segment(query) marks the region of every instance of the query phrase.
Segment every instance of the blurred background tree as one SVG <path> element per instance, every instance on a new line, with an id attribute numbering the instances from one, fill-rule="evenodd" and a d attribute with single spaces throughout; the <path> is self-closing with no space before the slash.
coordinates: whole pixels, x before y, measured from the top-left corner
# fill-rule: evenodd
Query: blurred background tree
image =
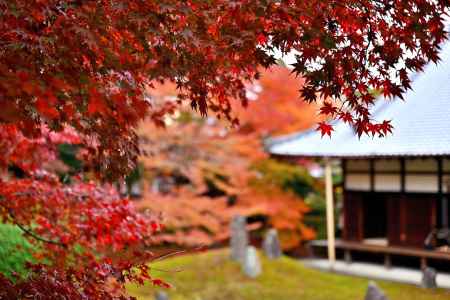
<path id="1" fill-rule="evenodd" d="M 309 128 L 319 120 L 316 107 L 300 100 L 294 101 L 298 96 L 297 88 L 303 82 L 290 76 L 290 70 L 280 65 L 262 73 L 261 79 L 246 88 L 250 101 L 248 110 L 238 106 L 233 108 L 241 122 L 235 128 L 215 117 L 203 118 L 188 108 L 180 109 L 170 118 L 165 119 L 166 130 L 159 129 L 151 122 L 142 122 L 138 134 L 144 155 L 139 158 L 139 176 L 127 182 L 128 190 L 138 191 L 142 199 L 136 203 L 142 209 L 148 209 L 153 213 L 162 214 L 166 228 L 158 237 L 161 242 L 180 246 L 221 245 L 229 236 L 228 224 L 235 214 L 247 215 L 249 228 L 256 243 L 268 226 L 278 228 L 284 250 L 292 250 L 299 247 L 305 241 L 315 238 L 315 230 L 305 224 L 305 215 L 311 210 L 305 203 L 304 198 L 323 200 L 320 192 L 321 182 L 310 175 L 307 168 L 310 162 L 291 164 L 270 158 L 264 151 L 263 137 L 288 133 Z M 175 88 L 165 85 L 157 88 L 159 102 L 172 101 Z"/>

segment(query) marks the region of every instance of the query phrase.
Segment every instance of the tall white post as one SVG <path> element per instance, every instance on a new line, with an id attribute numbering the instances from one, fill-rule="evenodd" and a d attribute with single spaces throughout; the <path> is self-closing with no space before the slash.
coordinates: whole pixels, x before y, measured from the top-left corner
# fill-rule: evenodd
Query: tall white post
<path id="1" fill-rule="evenodd" d="M 328 256 L 329 264 L 333 270 L 336 258 L 335 251 L 335 242 L 334 213 L 333 190 L 332 173 L 332 169 L 330 160 L 325 160 L 325 185 L 326 207 L 327 229 L 327 236 Z"/>

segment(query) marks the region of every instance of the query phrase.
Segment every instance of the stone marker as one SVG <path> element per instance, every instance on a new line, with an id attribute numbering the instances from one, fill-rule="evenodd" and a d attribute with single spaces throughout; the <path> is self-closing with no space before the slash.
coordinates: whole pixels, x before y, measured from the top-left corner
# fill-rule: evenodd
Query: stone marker
<path id="1" fill-rule="evenodd" d="M 426 267 L 422 272 L 422 277 L 421 286 L 425 288 L 437 288 L 436 278 L 437 274 L 436 270 L 432 268 Z"/>
<path id="2" fill-rule="evenodd" d="M 130 191 L 130 196 L 133 198 L 140 198 L 142 195 L 141 186 L 139 182 L 135 182 L 131 184 Z"/>
<path id="3" fill-rule="evenodd" d="M 122 180 L 117 183 L 118 189 L 119 192 L 121 196 L 125 196 L 128 195 L 128 188 L 126 182 Z"/>
<path id="4" fill-rule="evenodd" d="M 366 293 L 364 300 L 388 300 L 387 296 L 384 293 L 376 284 L 375 282 L 371 281 L 370 280 Z"/>
<path id="5" fill-rule="evenodd" d="M 166 292 L 162 291 L 157 291 L 155 295 L 155 300 L 169 300 L 169 298 Z"/>
<path id="6" fill-rule="evenodd" d="M 236 216 L 232 218 L 231 227 L 231 258 L 243 264 L 245 259 L 248 243 L 248 235 L 246 229 L 246 218 L 242 216 Z"/>
<path id="7" fill-rule="evenodd" d="M 280 243 L 278 237 L 277 230 L 275 229 L 270 229 L 266 234 L 263 243 L 263 249 L 266 256 L 270 259 L 274 259 L 279 258 L 282 254 Z"/>
<path id="8" fill-rule="evenodd" d="M 260 275 L 262 270 L 261 268 L 261 264 L 256 250 L 254 246 L 248 246 L 246 252 L 245 259 L 243 265 L 243 270 L 245 274 L 246 275 L 251 278 L 255 278 L 259 276 Z"/>

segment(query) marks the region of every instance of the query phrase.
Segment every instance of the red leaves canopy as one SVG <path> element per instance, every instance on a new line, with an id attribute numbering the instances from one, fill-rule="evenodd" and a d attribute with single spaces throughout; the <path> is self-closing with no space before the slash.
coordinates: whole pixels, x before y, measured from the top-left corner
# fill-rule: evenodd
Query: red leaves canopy
<path id="1" fill-rule="evenodd" d="M 74 176 L 71 184 L 63 184 L 56 175 L 47 171 L 48 163 L 57 159 L 57 146 L 62 143 L 77 143 L 81 140 L 73 131 L 65 130 L 58 134 L 43 129 L 39 138 L 33 139 L 26 138 L 12 125 L 0 125 L 1 142 L 0 169 L 0 219 L 2 223 L 10 223 L 18 226 L 33 245 L 33 256 L 36 261 L 28 266 L 30 273 L 28 278 L 18 278 L 14 283 L 0 274 L 0 299 L 40 298 L 45 299 L 60 299 L 62 295 L 75 299 L 125 299 L 123 292 L 125 280 L 142 283 L 144 279 L 152 280 L 147 263 L 153 255 L 147 250 L 155 232 L 160 230 L 159 220 L 147 214 L 139 213 L 128 199 L 122 199 L 111 185 L 100 185 Z M 5 169 L 12 166 L 19 168 L 23 174 L 19 177 L 11 177 Z M 156 284 L 162 284 L 160 280 L 154 279 Z"/>
<path id="2" fill-rule="evenodd" d="M 319 96 L 337 102 L 338 112 L 346 113 L 346 121 L 354 125 L 361 133 L 382 132 L 369 115 L 373 99 L 368 93 L 372 90 L 381 90 L 385 96 L 400 96 L 409 86 L 408 72 L 420 71 L 427 61 L 437 61 L 439 45 L 445 38 L 443 19 L 449 4 L 446 0 L 384 1 L 355 0 L 337 1 L 332 0 L 294 1 L 230 1 L 224 0 L 202 1 L 152 1 L 124 0 L 107 1 L 51 0 L 40 1 L 18 0 L 11 1 L 1 0 L 0 7 L 1 50 L 0 55 L 0 101 L 2 109 L 0 116 L 1 122 L 15 122 L 26 135 L 33 134 L 32 128 L 45 121 L 51 130 L 60 130 L 63 123 L 68 123 L 81 133 L 92 137 L 98 142 L 99 150 L 96 154 L 104 176 L 111 176 L 129 169 L 137 154 L 136 139 L 133 130 L 139 120 L 148 112 L 158 124 L 171 107 L 156 107 L 143 91 L 158 81 L 172 81 L 178 86 L 180 100 L 187 100 L 204 114 L 208 109 L 232 119 L 230 101 L 234 98 L 246 104 L 245 83 L 258 76 L 258 67 L 275 63 L 271 50 L 277 49 L 284 53 L 297 51 L 294 72 L 305 79 L 305 85 L 300 88 L 300 94 L 307 101 L 315 101 Z"/>
<path id="3" fill-rule="evenodd" d="M 321 111 L 331 118 L 340 118 L 356 127 L 358 134 L 387 134 L 393 129 L 388 121 L 378 123 L 371 118 L 370 111 L 374 98 L 370 93 L 376 90 L 388 97 L 399 96 L 410 86 L 408 73 L 421 70 L 428 61 L 437 61 L 439 46 L 445 36 L 443 18 L 450 4 L 447 0 L 381 1 L 357 0 L 266 1 L 250 0 L 173 1 L 107 0 L 88 1 L 78 0 L 0 0 L 0 103 L 1 167 L 16 164 L 25 169 L 37 171 L 41 162 L 51 158 L 51 147 L 46 146 L 45 130 L 60 132 L 66 127 L 72 127 L 89 149 L 98 173 L 109 178 L 120 176 L 132 168 L 138 153 L 134 127 L 148 114 L 157 125 L 181 102 L 187 101 L 204 115 L 208 110 L 232 120 L 231 101 L 236 100 L 246 105 L 246 83 L 258 78 L 258 68 L 275 64 L 274 50 L 297 53 L 294 73 L 304 78 L 304 85 L 300 87 L 300 95 L 307 101 L 315 101 L 320 97 L 334 104 Z M 55 242 L 55 253 L 44 257 L 58 266 L 58 259 L 81 261 L 62 269 L 35 268 L 35 276 L 25 283 L 30 290 L 50 283 L 56 277 L 67 281 L 49 288 L 75 298 L 107 299 L 106 292 L 99 289 L 116 271 L 138 281 L 147 275 L 145 265 L 138 269 L 144 276 L 134 275 L 129 261 L 113 263 L 91 255 L 77 256 L 79 248 L 92 252 L 111 244 L 117 249 L 128 248 L 145 233 L 146 226 L 137 216 L 131 224 L 128 217 L 135 217 L 132 208 L 104 189 L 77 182 L 71 191 L 41 174 L 29 172 L 30 181 L 1 181 L 0 217 L 30 226 Z M 178 101 L 158 105 L 151 96 L 153 85 L 165 81 L 173 82 L 178 88 Z M 328 124 L 320 123 L 322 133 L 330 136 L 332 128 Z M 74 251 L 58 252 L 59 243 Z M 0 286 L 15 285 L 0 277 Z M 112 220 L 103 220 L 102 213 L 112 213 Z M 54 211 L 50 211 L 47 200 L 56 205 Z M 5 294 L 13 298 L 24 298 L 18 294 Z M 32 152 L 38 148 L 42 156 Z M 86 272 L 78 271 L 82 265 Z M 84 195 L 84 190 L 94 194 Z M 16 140 L 7 139 L 16 135 Z"/>

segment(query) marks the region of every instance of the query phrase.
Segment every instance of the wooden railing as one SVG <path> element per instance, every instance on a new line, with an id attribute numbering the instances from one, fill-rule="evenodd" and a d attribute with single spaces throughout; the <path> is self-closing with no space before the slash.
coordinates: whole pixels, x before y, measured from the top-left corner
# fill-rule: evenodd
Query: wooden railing
<path id="1" fill-rule="evenodd" d="M 393 246 L 387 246 L 377 245 L 360 242 L 355 242 L 339 240 L 336 240 L 335 245 L 336 249 L 340 249 L 344 250 L 344 260 L 348 263 L 352 263 L 352 257 L 351 252 L 354 251 L 366 252 L 371 253 L 384 254 L 384 264 L 386 268 L 390 268 L 392 266 L 391 259 L 391 255 L 415 257 L 420 258 L 421 266 L 422 269 L 426 267 L 428 259 L 432 259 L 450 261 L 450 252 L 446 251 L 430 250 L 416 248 Z M 310 247 L 327 247 L 327 240 L 316 240 L 310 242 Z"/>

